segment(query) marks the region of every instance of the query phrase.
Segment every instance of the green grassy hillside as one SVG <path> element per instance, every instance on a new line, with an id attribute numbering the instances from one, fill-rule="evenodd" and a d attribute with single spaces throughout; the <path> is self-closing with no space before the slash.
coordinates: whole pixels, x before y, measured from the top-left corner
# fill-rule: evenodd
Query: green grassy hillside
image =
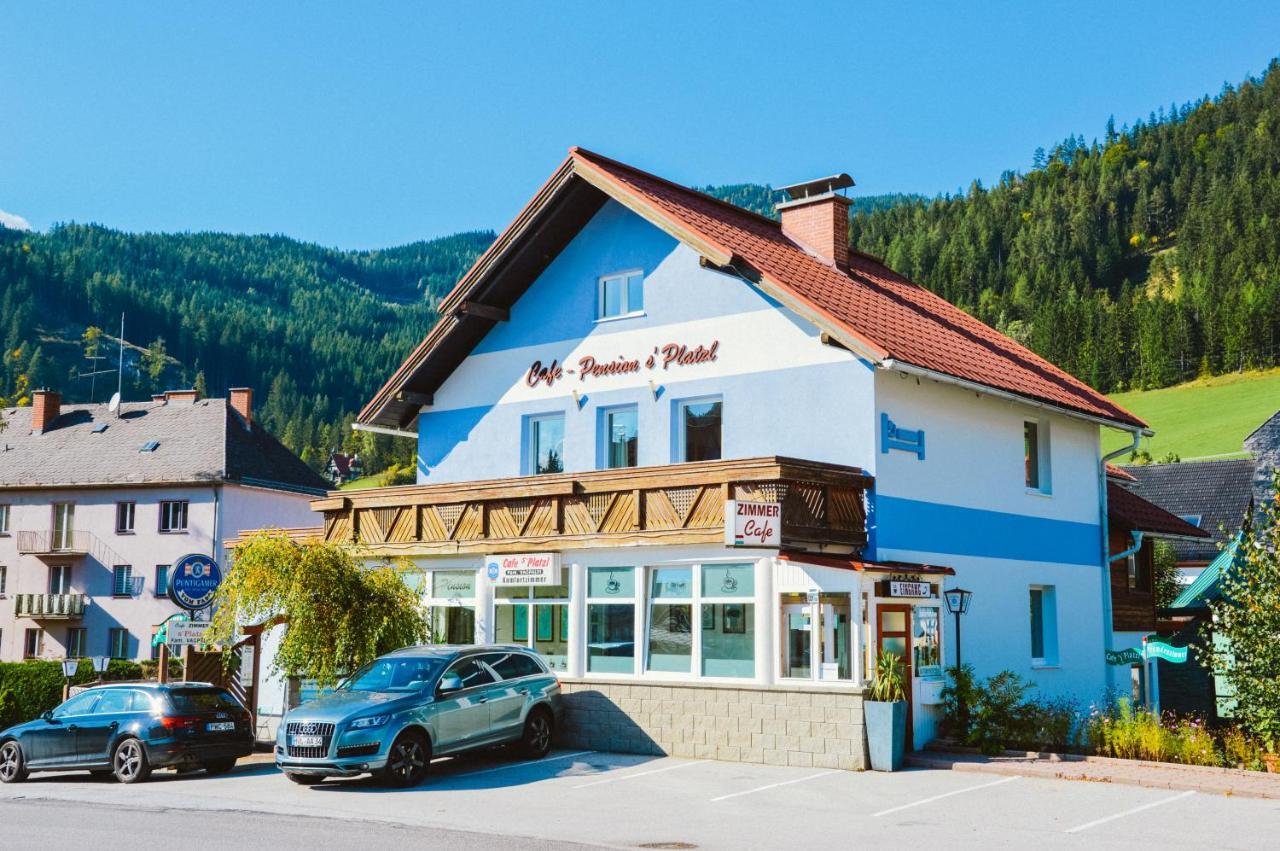
<path id="1" fill-rule="evenodd" d="M 1157 460 L 1172 451 L 1184 459 L 1240 453 L 1243 439 L 1280 408 L 1280 368 L 1263 371 L 1236 373 L 1198 380 L 1163 389 L 1113 394 L 1111 398 L 1149 423 L 1156 435 L 1144 442 L 1144 448 Z M 1105 452 L 1127 445 L 1127 438 L 1106 429 L 1103 443 Z"/>

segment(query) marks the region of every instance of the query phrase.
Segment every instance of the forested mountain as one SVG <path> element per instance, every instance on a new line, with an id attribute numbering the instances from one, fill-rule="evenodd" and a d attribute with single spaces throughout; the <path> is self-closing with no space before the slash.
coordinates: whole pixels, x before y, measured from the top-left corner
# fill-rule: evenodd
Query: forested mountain
<path id="1" fill-rule="evenodd" d="M 1280 357 L 1280 65 L 1214 98 L 1161 110 L 1118 130 L 1111 121 L 1098 141 L 1074 137 L 1036 155 L 1030 172 L 1009 172 L 991 189 L 975 183 L 967 194 L 934 198 L 892 194 L 855 198 L 851 211 L 851 242 L 1105 391 L 1164 386 L 1194 375 L 1277 364 Z M 353 434 L 348 427 L 354 413 L 431 327 L 436 303 L 495 236 L 490 232 L 466 233 L 379 251 L 340 251 L 281 237 L 215 234 L 128 234 L 97 226 L 61 225 L 45 233 L 0 231 L 0 406 L 24 403 L 37 385 L 59 388 L 70 401 L 104 400 L 114 388 L 115 375 L 81 378 L 94 364 L 114 368 L 120 314 L 127 313 L 125 396 L 133 400 L 167 388 L 194 386 L 214 395 L 240 384 L 257 387 L 261 420 L 310 463 L 321 466 L 332 448 L 361 449 L 368 471 L 410 462 L 412 442 Z M 779 192 L 763 185 L 743 184 L 703 189 L 733 203 L 772 217 Z"/>

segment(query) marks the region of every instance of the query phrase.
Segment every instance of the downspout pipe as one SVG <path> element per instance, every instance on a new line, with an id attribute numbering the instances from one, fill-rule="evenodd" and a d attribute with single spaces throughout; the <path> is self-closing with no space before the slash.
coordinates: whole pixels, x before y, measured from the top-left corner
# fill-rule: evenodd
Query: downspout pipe
<path id="1" fill-rule="evenodd" d="M 1109 556 L 1109 562 L 1115 562 L 1127 558 L 1138 553 L 1142 547 L 1144 534 L 1142 531 L 1131 531 L 1133 545 L 1127 549 L 1117 554 Z"/>
<path id="2" fill-rule="evenodd" d="M 1100 456 L 1098 472 L 1101 540 L 1101 556 L 1100 563 L 1102 567 L 1100 583 L 1102 606 L 1102 616 L 1103 644 L 1106 651 L 1114 651 L 1113 632 L 1113 612 L 1111 592 L 1111 559 L 1110 554 L 1106 465 L 1112 460 L 1126 454 L 1135 452 L 1139 447 L 1144 432 L 1140 429 L 1134 429 L 1131 433 L 1131 445 Z M 1104 680 L 1109 692 L 1115 688 L 1113 666 L 1108 663 L 1104 657 L 1102 661 L 1104 668 Z M 1141 545 L 1141 533 L 1135 533 L 1136 545 L 1134 551 Z"/>

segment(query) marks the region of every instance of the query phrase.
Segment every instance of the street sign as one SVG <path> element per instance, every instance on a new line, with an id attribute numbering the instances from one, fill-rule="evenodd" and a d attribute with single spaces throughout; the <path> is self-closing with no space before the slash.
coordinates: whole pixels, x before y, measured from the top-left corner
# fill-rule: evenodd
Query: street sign
<path id="1" fill-rule="evenodd" d="M 1173 663 L 1185 663 L 1188 658 L 1188 646 L 1176 647 L 1165 642 L 1157 640 L 1149 640 L 1144 643 L 1144 651 L 1147 659 L 1155 658 Z"/>
<path id="2" fill-rule="evenodd" d="M 189 554 L 175 561 L 170 572 L 168 593 L 171 600 L 179 606 L 190 611 L 207 608 L 212 602 L 222 578 L 220 568 L 214 560 L 202 554 Z"/>

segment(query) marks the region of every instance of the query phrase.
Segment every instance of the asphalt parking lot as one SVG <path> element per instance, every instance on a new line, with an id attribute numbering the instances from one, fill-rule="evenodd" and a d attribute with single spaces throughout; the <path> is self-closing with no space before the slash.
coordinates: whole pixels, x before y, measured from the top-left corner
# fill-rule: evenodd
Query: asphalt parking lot
<path id="1" fill-rule="evenodd" d="M 522 847 L 573 843 L 617 847 L 773 848 L 781 845 L 832 848 L 875 842 L 1037 846 L 1259 848 L 1280 833 L 1280 802 L 1096 783 L 979 775 L 952 771 L 912 770 L 893 774 L 859 773 L 562 750 L 539 762 L 518 762 L 492 755 L 437 761 L 428 782 L 413 790 L 386 790 L 366 780 L 332 781 L 309 789 L 291 784 L 269 764 L 246 765 L 226 777 L 157 773 L 151 783 L 127 787 L 78 775 L 34 775 L 29 782 L 0 788 L 0 823 L 5 823 L 5 802 L 65 802 L 147 811 L 268 814 L 306 820 L 335 819 L 325 847 L 350 847 L 375 825 L 417 828 L 403 835 L 428 838 L 430 828 L 494 840 L 489 844 Z M 234 830 L 235 844 L 252 839 Z"/>

